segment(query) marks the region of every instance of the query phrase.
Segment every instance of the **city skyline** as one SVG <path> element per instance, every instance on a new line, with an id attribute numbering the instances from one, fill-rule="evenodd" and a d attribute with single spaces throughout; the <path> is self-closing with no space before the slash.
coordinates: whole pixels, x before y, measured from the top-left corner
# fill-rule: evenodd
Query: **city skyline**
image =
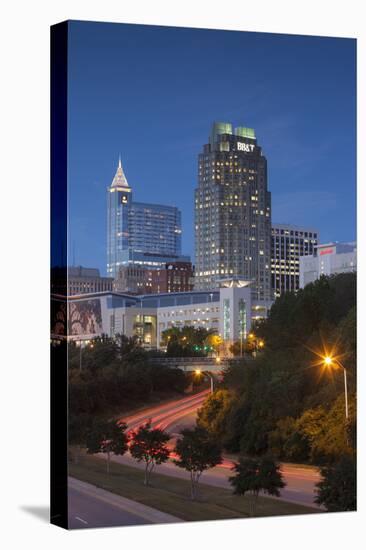
<path id="1" fill-rule="evenodd" d="M 70 529 L 355 511 L 357 507 L 357 252 L 355 238 L 355 40 L 152 26 L 65 21 L 51 28 L 51 388 L 51 523 Z"/>
<path id="2" fill-rule="evenodd" d="M 207 141 L 209 129 L 214 121 L 231 120 L 234 124 L 254 127 L 268 159 L 269 189 L 272 194 L 272 222 L 316 226 L 323 241 L 355 241 L 355 44 L 354 40 L 268 34 L 123 25 L 124 32 L 112 24 L 92 23 L 84 26 L 72 21 L 70 35 L 70 115 L 70 251 L 69 262 L 99 268 L 105 275 L 106 219 L 104 204 L 105 191 L 112 181 L 120 153 L 127 179 L 134 188 L 138 201 L 173 205 L 182 210 L 182 253 L 194 256 L 194 189 L 197 183 L 197 157 L 202 143 Z M 208 56 L 220 33 L 220 50 L 215 49 L 215 56 Z M 124 48 L 132 44 L 127 59 L 123 57 Z M 230 50 L 232 59 L 225 63 L 225 50 Z M 91 42 L 96 33 L 100 40 L 97 45 Z M 194 91 L 187 88 L 190 81 L 195 81 Z M 147 86 L 154 75 L 153 88 Z M 206 70 L 199 72 L 204 60 Z M 172 45 L 167 49 L 163 46 L 168 42 Z"/>

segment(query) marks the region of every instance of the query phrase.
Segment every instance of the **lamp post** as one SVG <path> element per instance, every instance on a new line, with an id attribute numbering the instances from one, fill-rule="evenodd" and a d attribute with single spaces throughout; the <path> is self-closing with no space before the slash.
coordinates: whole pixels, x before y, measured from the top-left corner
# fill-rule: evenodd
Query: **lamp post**
<path id="1" fill-rule="evenodd" d="M 201 376 L 199 375 L 204 374 L 207 375 L 210 379 L 210 387 L 211 395 L 214 391 L 214 379 L 210 372 L 205 371 L 203 374 L 202 372 L 200 369 L 196 369 L 195 372 L 197 376 Z"/>
<path id="2" fill-rule="evenodd" d="M 348 398 L 347 377 L 347 370 L 339 360 L 330 356 L 325 356 L 323 360 L 325 366 L 327 367 L 331 367 L 333 363 L 337 365 L 343 369 L 344 379 L 344 386 L 345 406 L 345 414 L 346 420 L 347 422 L 349 417 L 348 402 Z"/>
<path id="3" fill-rule="evenodd" d="M 82 367 L 82 356 L 83 340 L 79 340 L 79 351 L 80 349 L 79 358 L 79 369 L 81 373 Z M 89 344 L 89 340 L 86 340 L 85 342 L 85 346 L 87 346 Z M 94 344 L 92 343 L 90 343 L 90 348 L 93 348 L 94 346 Z"/>
<path id="4" fill-rule="evenodd" d="M 255 337 L 253 333 L 251 331 L 248 335 L 248 340 L 252 342 L 253 342 L 254 346 L 255 345 L 255 341 L 254 343 L 253 341 Z M 255 355 L 255 348 L 254 350 L 254 357 Z M 250 348 L 249 349 L 250 351 Z"/>
<path id="5" fill-rule="evenodd" d="M 328 367 L 332 367 L 333 364 L 337 365 L 343 369 L 344 379 L 344 387 L 345 409 L 345 420 L 346 418 L 345 427 L 345 433 L 346 445 L 349 446 L 348 427 L 349 412 L 348 405 L 348 399 L 347 376 L 347 371 L 343 364 L 336 358 L 327 355 L 327 356 L 323 357 L 323 362 L 324 366 Z"/>
<path id="6" fill-rule="evenodd" d="M 257 352 L 265 347 L 265 343 L 263 339 L 257 339 L 254 333 L 249 333 L 247 338 L 253 342 L 254 350 L 253 355 L 256 356 Z"/>
<path id="7" fill-rule="evenodd" d="M 82 340 L 80 340 L 79 343 L 79 370 L 81 373 L 82 367 Z"/>
<path id="8" fill-rule="evenodd" d="M 258 343 L 258 347 L 261 349 L 263 349 L 264 345 L 265 345 L 263 340 L 259 340 Z"/>

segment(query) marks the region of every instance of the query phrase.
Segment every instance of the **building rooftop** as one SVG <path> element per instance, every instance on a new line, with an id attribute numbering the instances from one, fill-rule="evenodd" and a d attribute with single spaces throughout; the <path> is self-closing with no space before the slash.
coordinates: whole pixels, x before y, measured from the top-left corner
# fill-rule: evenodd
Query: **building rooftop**
<path id="1" fill-rule="evenodd" d="M 320 256 L 329 253 L 333 253 L 340 254 L 351 253 L 356 250 L 356 242 L 332 242 L 330 243 L 320 244 L 315 247 L 316 251 Z"/>
<path id="2" fill-rule="evenodd" d="M 69 266 L 68 269 L 68 277 L 100 277 L 100 273 L 99 269 L 95 268 L 89 268 L 81 266 Z"/>
<path id="3" fill-rule="evenodd" d="M 297 230 L 299 231 L 314 232 L 318 233 L 318 231 L 315 227 L 309 226 L 298 225 L 286 223 L 278 223 L 272 222 L 272 228 L 282 229 Z"/>
<path id="4" fill-rule="evenodd" d="M 128 183 L 122 167 L 121 159 L 119 156 L 119 161 L 116 173 L 112 182 L 111 187 L 125 187 L 129 188 L 129 184 Z"/>
<path id="5" fill-rule="evenodd" d="M 228 122 L 214 122 L 212 126 L 210 138 L 210 143 L 213 144 L 216 140 L 217 135 L 227 134 L 232 135 L 239 137 L 252 139 L 256 140 L 255 129 L 242 126 L 237 127 L 233 130 L 232 124 Z"/>
<path id="6" fill-rule="evenodd" d="M 219 286 L 222 288 L 232 288 L 234 287 L 241 288 L 249 286 L 253 281 L 245 279 L 244 277 L 236 276 L 233 277 L 225 278 L 218 279 Z"/>

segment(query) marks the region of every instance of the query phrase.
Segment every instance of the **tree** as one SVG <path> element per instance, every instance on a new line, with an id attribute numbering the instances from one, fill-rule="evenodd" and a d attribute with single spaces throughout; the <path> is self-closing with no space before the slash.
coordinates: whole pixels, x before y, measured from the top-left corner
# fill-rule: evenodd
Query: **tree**
<path id="1" fill-rule="evenodd" d="M 275 429 L 269 434 L 269 447 L 272 453 L 278 458 L 293 461 L 306 461 L 309 457 L 310 447 L 309 440 L 303 432 L 299 430 L 297 421 L 291 417 L 284 417 L 277 421 Z"/>
<path id="2" fill-rule="evenodd" d="M 189 384 L 189 380 L 185 372 L 178 368 L 166 365 L 153 364 L 150 368 L 149 372 L 152 383 L 152 387 L 153 391 L 158 391 L 169 392 L 173 391 L 182 394 Z"/>
<path id="3" fill-rule="evenodd" d="M 111 453 L 118 455 L 122 455 L 128 450 L 127 441 L 128 441 L 126 433 L 127 426 L 125 423 L 112 421 L 96 421 L 88 432 L 86 440 L 87 452 L 92 454 L 101 452 L 107 454 L 107 472 L 109 475 L 110 469 L 110 457 Z"/>
<path id="4" fill-rule="evenodd" d="M 145 461 L 145 472 L 144 485 L 148 486 L 151 473 L 156 464 L 160 464 L 166 462 L 169 457 L 169 450 L 166 444 L 170 438 L 169 434 L 160 429 L 151 427 L 151 420 L 138 428 L 139 429 L 131 434 L 130 451 L 131 454 L 138 462 Z"/>
<path id="5" fill-rule="evenodd" d="M 339 323 L 356 303 L 356 273 L 344 273 L 328 277 L 324 276 L 300 289 L 296 294 L 292 292 L 285 292 L 275 301 L 266 320 L 255 330 L 259 337 L 264 338 L 267 348 L 272 350 L 295 347 L 301 343 L 305 343 L 314 331 L 318 331 L 320 327 L 325 321 L 335 325 Z"/>
<path id="6" fill-rule="evenodd" d="M 237 475 L 229 477 L 229 481 L 234 489 L 234 494 L 240 495 L 244 495 L 249 492 L 249 512 L 250 516 L 255 516 L 259 492 L 261 491 L 272 496 L 280 497 L 280 490 L 285 486 L 279 466 L 270 456 L 265 456 L 261 458 L 250 458 L 240 457 L 239 462 L 234 464 L 233 470 Z"/>
<path id="7" fill-rule="evenodd" d="M 217 389 L 214 393 L 209 395 L 205 400 L 202 406 L 198 411 L 197 416 L 197 423 L 200 427 L 204 428 L 212 435 L 216 438 L 218 438 L 222 441 L 227 432 L 227 423 L 226 421 L 228 412 L 232 404 L 233 399 L 229 391 L 225 389 Z"/>
<path id="8" fill-rule="evenodd" d="M 217 334 L 213 332 L 210 332 L 208 336 L 207 336 L 205 340 L 205 344 L 213 351 L 217 353 L 219 352 L 221 347 L 222 347 L 223 341 L 223 340 L 220 335 Z"/>
<path id="9" fill-rule="evenodd" d="M 356 462 L 352 456 L 343 456 L 340 461 L 333 465 L 324 466 L 321 470 L 321 474 L 323 478 L 317 485 L 315 502 L 320 505 L 324 505 L 328 512 L 345 511 L 349 511 L 356 510 L 357 498 L 356 471 Z"/>
<path id="10" fill-rule="evenodd" d="M 208 338 L 215 332 L 211 329 L 209 330 L 203 327 L 183 326 L 182 328 L 174 327 L 168 329 L 162 332 L 162 343 L 167 346 L 167 356 L 173 357 L 184 356 L 203 356 L 207 355 L 207 352 L 214 350 L 214 346 L 208 342 Z"/>
<path id="11" fill-rule="evenodd" d="M 314 409 L 307 409 L 300 418 L 296 421 L 298 431 L 306 437 L 309 443 L 310 451 L 310 460 L 318 464 L 326 462 L 331 463 L 337 461 L 339 456 L 349 453 L 355 448 L 356 406 L 354 395 L 349 394 L 349 418 L 346 422 L 345 414 L 344 395 L 340 394 L 334 402 L 329 406 L 328 410 L 320 406 Z"/>
<path id="12" fill-rule="evenodd" d="M 191 483 L 191 497 L 194 501 L 198 494 L 198 486 L 200 477 L 204 471 L 217 465 L 222 462 L 221 447 L 210 435 L 207 430 L 198 426 L 193 429 L 188 429 L 182 430 L 180 439 L 178 439 L 174 452 L 179 458 L 173 460 L 177 466 L 186 470 L 190 473 Z"/>

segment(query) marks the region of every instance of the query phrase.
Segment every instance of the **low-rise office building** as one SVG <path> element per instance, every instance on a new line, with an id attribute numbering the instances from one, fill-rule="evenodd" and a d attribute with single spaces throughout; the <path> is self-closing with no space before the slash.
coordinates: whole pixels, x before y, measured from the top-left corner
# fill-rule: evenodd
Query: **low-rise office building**
<path id="1" fill-rule="evenodd" d="M 68 267 L 68 295 L 85 294 L 85 293 L 109 291 L 113 290 L 113 278 L 100 276 L 99 269 L 93 268 L 87 268 L 80 266 L 72 267 Z"/>
<path id="2" fill-rule="evenodd" d="M 152 293 L 164 293 L 187 292 L 192 291 L 194 286 L 194 269 L 191 262 L 181 262 L 177 261 L 175 262 L 169 262 L 165 264 L 164 268 L 150 271 L 148 276 L 150 288 Z"/>
<path id="3" fill-rule="evenodd" d="M 237 278 L 220 281 L 220 288 L 214 290 L 142 295 L 138 296 L 112 292 L 90 294 L 89 296 L 73 296 L 68 302 L 68 330 L 69 338 L 75 340 L 87 340 L 106 334 L 112 337 L 119 333 L 130 337 L 136 336 L 146 348 L 162 348 L 162 332 L 173 327 L 193 326 L 214 329 L 228 346 L 235 341 L 246 338 L 251 329 L 252 321 L 266 317 L 272 302 L 253 302 L 248 281 Z"/>
<path id="4" fill-rule="evenodd" d="M 177 292 L 187 292 L 193 290 L 194 282 L 194 269 L 191 262 L 183 261 L 174 261 L 165 264 L 157 269 L 152 269 L 134 264 L 120 266 L 118 272 L 117 276 L 113 284 L 113 291 L 131 294 L 153 294 Z"/>
<path id="5" fill-rule="evenodd" d="M 330 276 L 335 274 L 353 272 L 357 270 L 357 251 L 355 242 L 343 243 L 335 242 L 316 246 L 313 256 L 304 256 L 300 257 L 300 289 L 314 281 L 322 275 Z"/>
<path id="6" fill-rule="evenodd" d="M 114 281 L 113 285 L 113 289 L 115 292 L 131 294 L 145 294 L 149 292 L 148 288 L 151 287 L 151 277 L 149 277 L 150 270 L 145 267 L 134 265 L 124 265 L 119 267 L 117 276 Z"/>
<path id="7" fill-rule="evenodd" d="M 51 291 L 52 293 L 67 296 L 99 292 L 112 291 L 113 289 L 113 278 L 100 276 L 100 271 L 96 268 L 89 268 L 81 266 L 71 266 L 67 268 L 53 268 L 52 286 Z"/>

